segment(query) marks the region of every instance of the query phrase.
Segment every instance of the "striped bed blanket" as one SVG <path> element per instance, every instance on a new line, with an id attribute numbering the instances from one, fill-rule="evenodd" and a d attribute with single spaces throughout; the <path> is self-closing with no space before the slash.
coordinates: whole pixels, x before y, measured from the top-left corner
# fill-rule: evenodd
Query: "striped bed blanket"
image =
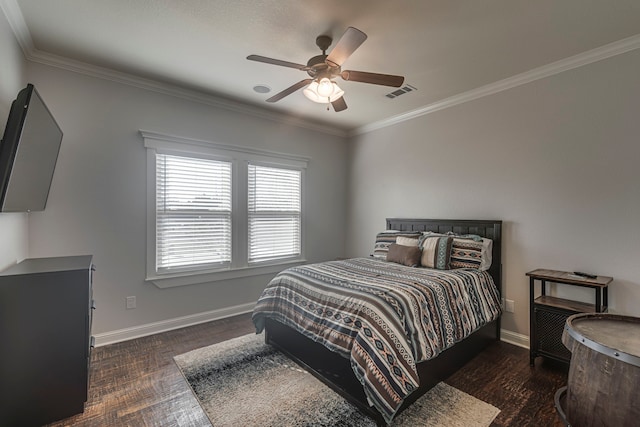
<path id="1" fill-rule="evenodd" d="M 320 263 L 290 268 L 278 274 L 265 288 L 254 309 L 252 317 L 258 333 L 262 332 L 267 316 L 289 326 L 315 341 L 351 360 L 351 365 L 358 380 L 362 383 L 369 401 L 389 423 L 406 397 L 419 386 L 416 363 L 436 357 L 440 353 L 500 316 L 499 294 L 488 272 L 472 269 L 439 270 L 409 267 L 373 258 L 356 258 L 348 260 Z"/>

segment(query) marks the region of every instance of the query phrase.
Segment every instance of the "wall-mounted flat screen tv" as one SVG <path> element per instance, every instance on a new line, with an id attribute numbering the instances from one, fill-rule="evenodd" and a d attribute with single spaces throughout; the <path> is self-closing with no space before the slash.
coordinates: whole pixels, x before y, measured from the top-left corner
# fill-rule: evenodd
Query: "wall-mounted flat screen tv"
<path id="1" fill-rule="evenodd" d="M 28 84 L 26 88 L 21 90 L 12 104 L 0 148 L 0 212 L 22 212 L 41 211 L 45 209 L 57 159 L 63 134 L 55 119 L 32 84 Z"/>

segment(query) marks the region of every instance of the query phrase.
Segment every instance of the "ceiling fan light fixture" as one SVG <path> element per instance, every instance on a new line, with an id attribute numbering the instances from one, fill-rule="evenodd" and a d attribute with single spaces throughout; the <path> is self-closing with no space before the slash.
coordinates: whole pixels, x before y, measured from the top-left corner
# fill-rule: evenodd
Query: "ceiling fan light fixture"
<path id="1" fill-rule="evenodd" d="M 331 103 L 338 99 L 344 95 L 344 91 L 334 82 L 325 77 L 319 80 L 315 80 L 308 85 L 303 91 L 304 95 L 313 102 L 322 103 Z"/>
<path id="2" fill-rule="evenodd" d="M 334 91 L 333 85 L 336 85 L 327 78 L 322 78 L 318 83 L 317 88 L 317 92 L 319 96 L 324 97 L 328 97 L 332 95 Z"/>

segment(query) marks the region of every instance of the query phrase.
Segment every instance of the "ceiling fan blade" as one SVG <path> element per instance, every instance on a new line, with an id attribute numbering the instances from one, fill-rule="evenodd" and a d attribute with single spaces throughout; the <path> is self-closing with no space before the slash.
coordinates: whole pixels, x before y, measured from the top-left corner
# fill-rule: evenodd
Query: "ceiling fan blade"
<path id="1" fill-rule="evenodd" d="M 306 67 L 306 65 L 270 58 L 258 55 L 249 55 L 246 59 L 254 61 L 261 62 L 269 64 L 281 66 L 298 69 L 302 69 Z"/>
<path id="2" fill-rule="evenodd" d="M 388 86 L 395 87 L 399 87 L 403 84 L 404 80 L 403 76 L 390 75 L 350 70 L 346 70 L 341 73 L 341 77 L 345 80 Z"/>
<path id="3" fill-rule="evenodd" d="M 347 105 L 345 100 L 344 99 L 344 95 L 331 103 L 336 113 L 344 110 L 347 109 Z"/>
<path id="4" fill-rule="evenodd" d="M 301 81 L 280 92 L 265 101 L 272 103 L 276 102 L 285 97 L 291 94 L 305 86 L 309 84 L 314 80 L 311 79 L 305 79 Z"/>
<path id="5" fill-rule="evenodd" d="M 341 66 L 362 43 L 366 40 L 367 36 L 365 33 L 353 27 L 348 27 L 345 32 L 330 53 L 326 59 L 326 62 L 335 67 Z"/>

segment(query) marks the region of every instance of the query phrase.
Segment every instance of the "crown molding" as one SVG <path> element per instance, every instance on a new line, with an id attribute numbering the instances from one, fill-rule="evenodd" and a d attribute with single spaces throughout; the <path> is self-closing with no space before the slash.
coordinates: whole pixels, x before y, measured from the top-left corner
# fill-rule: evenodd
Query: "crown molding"
<path id="1" fill-rule="evenodd" d="M 349 132 L 349 137 L 370 132 L 390 126 L 448 108 L 503 91 L 580 67 L 640 48 L 640 33 L 633 36 L 548 64 L 474 89 L 452 96 L 417 109 L 363 126 L 357 128 Z"/>
<path id="2" fill-rule="evenodd" d="M 34 44 L 19 6 L 15 0 L 0 0 L 0 8 L 3 12 L 15 36 L 25 55 L 34 49 Z"/>

